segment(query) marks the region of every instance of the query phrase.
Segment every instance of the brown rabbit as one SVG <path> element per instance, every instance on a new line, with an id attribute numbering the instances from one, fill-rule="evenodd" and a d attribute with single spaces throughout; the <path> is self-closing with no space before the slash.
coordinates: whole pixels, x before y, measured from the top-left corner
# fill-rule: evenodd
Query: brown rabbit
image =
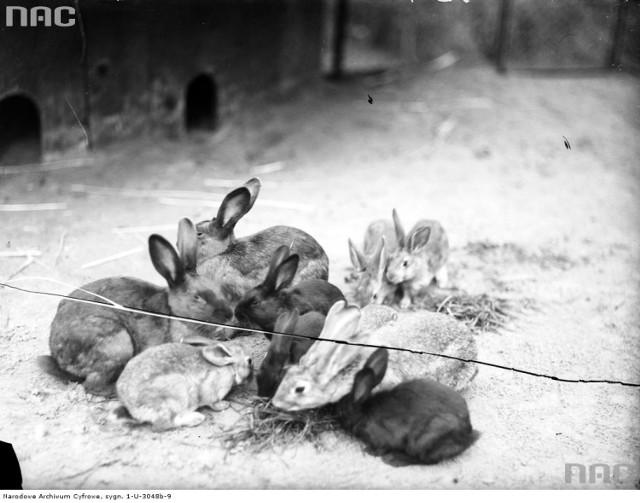
<path id="1" fill-rule="evenodd" d="M 395 302 L 397 286 L 390 283 L 386 278 L 386 272 L 387 260 L 389 253 L 394 251 L 398 246 L 392 222 L 387 220 L 376 220 L 367 227 L 364 240 L 364 253 L 359 250 L 350 239 L 348 239 L 350 258 L 357 276 L 354 292 L 354 301 L 363 307 L 371 303 L 390 305 Z"/>
<path id="2" fill-rule="evenodd" d="M 271 227 L 246 237 L 236 238 L 234 232 L 237 222 L 252 208 L 260 189 L 260 179 L 252 178 L 242 186 L 228 193 L 222 202 L 215 218 L 197 224 L 199 245 L 198 254 L 198 272 L 222 287 L 229 302 L 233 307 L 242 298 L 244 294 L 265 278 L 271 259 L 276 249 L 283 245 L 289 246 L 291 253 L 299 256 L 299 266 L 293 284 L 310 279 L 328 280 L 329 262 L 328 257 L 318 242 L 306 232 L 296 228 L 282 225 Z"/>
<path id="3" fill-rule="evenodd" d="M 333 304 L 339 300 L 343 300 L 344 296 L 338 288 L 327 281 L 316 279 L 306 280 L 291 287 L 298 265 L 299 257 L 295 254 L 289 256 L 289 250 L 287 246 L 282 246 L 276 250 L 272 258 L 271 265 L 264 281 L 246 294 L 237 305 L 235 309 L 235 315 L 241 326 L 248 326 L 272 332 L 278 317 L 282 312 L 298 309 L 300 315 L 312 311 L 326 315 Z M 267 334 L 268 339 L 272 337 Z"/>
<path id="4" fill-rule="evenodd" d="M 393 218 L 399 247 L 388 255 L 385 278 L 392 284 L 399 288 L 401 293 L 400 308 L 406 309 L 418 300 L 420 296 L 431 284 L 435 280 L 440 287 L 446 287 L 448 282 L 447 263 L 449 255 L 449 245 L 447 235 L 440 223 L 434 220 L 419 220 L 406 237 L 395 208 L 393 209 Z"/>
<path id="5" fill-rule="evenodd" d="M 325 316 L 317 312 L 308 312 L 300 317 L 298 309 L 281 313 L 276 320 L 274 331 L 280 334 L 294 334 L 304 336 L 301 338 L 291 337 L 284 335 L 273 335 L 270 346 L 257 375 L 258 395 L 264 397 L 271 397 L 275 392 L 285 373 L 288 366 L 298 363 L 300 359 L 308 350 L 314 342 L 311 338 L 317 338 L 321 332 L 325 321 Z"/>
<path id="6" fill-rule="evenodd" d="M 49 373 L 72 380 L 83 381 L 87 393 L 109 396 L 113 394 L 115 382 L 127 362 L 134 356 L 153 346 L 178 340 L 185 335 L 194 334 L 213 336 L 216 329 L 210 326 L 143 315 L 63 299 L 60 303 L 51 326 L 50 341 L 51 356 L 44 356 L 39 359 L 40 366 Z M 167 281 L 168 289 L 138 279 L 123 277 L 114 277 L 97 280 L 71 293 L 74 298 L 100 301 L 100 296 L 124 306 L 162 314 L 168 314 L 223 324 L 232 318 L 233 312 L 222 299 L 220 293 L 210 289 L 209 284 L 195 273 L 197 241 L 195 228 L 189 219 L 181 219 L 179 226 L 179 255 L 168 241 L 159 235 L 149 237 L 149 251 L 154 267 Z"/>

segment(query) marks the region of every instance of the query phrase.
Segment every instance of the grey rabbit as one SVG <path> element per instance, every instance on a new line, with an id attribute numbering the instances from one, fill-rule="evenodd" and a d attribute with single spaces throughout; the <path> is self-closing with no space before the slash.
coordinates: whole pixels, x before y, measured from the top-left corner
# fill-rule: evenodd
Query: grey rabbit
<path id="1" fill-rule="evenodd" d="M 117 397 L 135 421 L 151 423 L 153 430 L 159 431 L 182 426 L 195 426 L 204 421 L 205 416 L 196 410 L 206 406 L 218 411 L 228 407 L 228 402 L 222 401 L 233 387 L 242 384 L 252 377 L 252 360 L 240 349 L 227 344 L 210 342 L 202 347 L 177 342 L 154 347 L 136 356 L 129 361 L 117 381 Z"/>
<path id="2" fill-rule="evenodd" d="M 115 393 L 115 382 L 127 362 L 134 356 L 153 346 L 178 340 L 185 335 L 196 334 L 212 337 L 218 329 L 211 326 L 138 314 L 69 300 L 62 300 L 52 322 L 49 341 L 51 356 L 41 356 L 38 362 L 41 368 L 52 375 L 68 380 L 83 382 L 86 392 L 97 395 L 110 396 Z M 109 277 L 92 282 L 71 293 L 71 297 L 101 302 L 100 296 L 124 306 L 166 315 L 173 315 L 216 323 L 224 323 L 232 319 L 233 313 L 219 292 L 211 289 L 210 285 L 195 273 L 197 241 L 195 226 L 187 218 L 180 220 L 178 236 L 180 255 L 164 237 L 157 235 L 149 236 L 149 251 L 153 265 L 166 281 L 168 287 L 160 287 L 142 280 L 128 277 Z"/>
<path id="3" fill-rule="evenodd" d="M 387 367 L 388 351 L 382 348 L 372 353 L 361 370 L 355 376 L 352 391 L 338 402 L 334 408 L 342 426 L 364 442 L 372 454 L 381 456 L 386 463 L 396 466 L 415 464 L 433 464 L 458 455 L 472 445 L 480 435 L 472 429 L 468 408 L 465 400 L 458 392 L 431 379 L 416 379 L 403 382 L 395 387 L 372 395 L 372 391 L 383 379 Z"/>
<path id="4" fill-rule="evenodd" d="M 390 305 L 394 303 L 399 287 L 390 283 L 386 278 L 387 258 L 398 246 L 393 224 L 391 220 L 377 220 L 370 223 L 365 233 L 362 253 L 350 239 L 348 241 L 350 258 L 356 274 L 356 283 L 354 291 L 354 299 L 357 304 L 363 307 L 371 303 Z"/>

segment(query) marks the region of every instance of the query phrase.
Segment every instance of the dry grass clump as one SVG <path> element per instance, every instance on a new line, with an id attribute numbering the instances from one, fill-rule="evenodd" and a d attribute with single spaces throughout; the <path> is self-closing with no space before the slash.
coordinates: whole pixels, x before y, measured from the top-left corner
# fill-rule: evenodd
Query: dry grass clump
<path id="1" fill-rule="evenodd" d="M 419 308 L 442 313 L 449 315 L 467 324 L 472 328 L 484 331 L 493 331 L 504 327 L 514 307 L 513 301 L 507 299 L 491 296 L 487 294 L 472 295 L 462 292 L 454 292 L 445 296 L 441 295 L 433 296 L 423 301 Z"/>
<path id="2" fill-rule="evenodd" d="M 339 426 L 330 406 L 317 409 L 294 412 L 286 412 L 273 408 L 268 400 L 258 399 L 253 402 L 251 409 L 237 429 L 227 432 L 223 441 L 226 448 L 231 450 L 240 449 L 244 451 L 259 452 L 266 450 L 273 450 L 279 447 L 283 448 L 302 443 L 311 442 L 317 449 L 322 447 L 321 435 L 326 432 L 335 431 Z"/>

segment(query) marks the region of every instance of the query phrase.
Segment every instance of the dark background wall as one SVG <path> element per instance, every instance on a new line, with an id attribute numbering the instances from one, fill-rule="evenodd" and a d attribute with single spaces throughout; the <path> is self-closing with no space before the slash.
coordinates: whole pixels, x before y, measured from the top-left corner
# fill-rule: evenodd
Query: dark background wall
<path id="1" fill-rule="evenodd" d="M 184 133 L 187 91 L 189 85 L 196 77 L 206 75 L 213 87 L 214 125 L 231 119 L 234 115 L 267 95 L 283 91 L 320 74 L 320 47 L 322 40 L 322 0 L 316 0 L 163 0 L 80 0 L 76 26 L 70 28 L 52 27 L 6 27 L 3 8 L 0 38 L 0 99 L 19 92 L 31 96 L 41 111 L 44 152 L 87 144 L 81 122 L 94 145 L 101 145 L 114 139 L 155 132 L 177 137 Z M 14 4 L 30 7 L 38 2 L 16 0 Z M 55 4 L 74 6 L 73 0 Z"/>

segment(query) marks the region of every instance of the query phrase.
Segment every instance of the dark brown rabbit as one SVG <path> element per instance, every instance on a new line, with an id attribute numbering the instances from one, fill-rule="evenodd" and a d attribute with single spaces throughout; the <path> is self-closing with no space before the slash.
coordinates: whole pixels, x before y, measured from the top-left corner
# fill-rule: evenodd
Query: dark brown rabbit
<path id="1" fill-rule="evenodd" d="M 180 340 L 183 336 L 193 334 L 212 336 L 217 329 L 210 326 L 132 313 L 63 299 L 60 303 L 51 326 L 50 341 L 51 356 L 39 357 L 40 366 L 49 373 L 72 380 L 83 381 L 87 393 L 109 396 L 113 394 L 115 382 L 127 362 L 134 356 L 152 346 Z M 149 251 L 154 267 L 167 281 L 168 289 L 135 278 L 114 277 L 97 280 L 71 293 L 71 297 L 96 301 L 110 300 L 124 306 L 157 313 L 197 319 L 217 323 L 224 323 L 232 318 L 233 312 L 221 298 L 220 293 L 210 289 L 209 284 L 195 273 L 197 242 L 195 227 L 188 219 L 181 219 L 179 226 L 178 245 L 180 256 L 169 242 L 159 235 L 149 236 Z"/>
<path id="2" fill-rule="evenodd" d="M 273 332 L 276 320 L 281 313 L 295 309 L 301 314 L 313 311 L 326 315 L 333 304 L 340 300 L 344 300 L 344 296 L 338 288 L 327 281 L 316 279 L 307 280 L 290 287 L 295 276 L 299 261 L 298 254 L 289 255 L 289 246 L 282 246 L 276 250 L 272 258 L 270 267 L 263 282 L 248 292 L 235 307 L 235 314 L 240 326 L 247 326 Z"/>
<path id="3" fill-rule="evenodd" d="M 277 248 L 283 245 L 290 247 L 291 252 L 299 256 L 299 266 L 293 284 L 310 279 L 328 280 L 329 262 L 328 257 L 318 242 L 306 232 L 296 228 L 282 225 L 270 227 L 252 235 L 240 238 L 235 237 L 234 230 L 237 223 L 252 207 L 258 195 L 261 186 L 259 178 L 253 178 L 240 187 L 228 193 L 222 202 L 215 218 L 197 224 L 199 245 L 198 252 L 198 269 L 199 273 L 222 286 L 229 302 L 234 305 L 254 286 L 264 280 L 273 254 Z"/>
<path id="4" fill-rule="evenodd" d="M 388 354 L 387 349 L 378 349 L 369 357 L 364 366 L 355 376 L 352 391 L 336 404 L 336 412 L 343 427 L 365 442 L 372 454 L 381 456 L 386 463 L 396 466 L 415 464 L 433 464 L 460 454 L 476 441 L 479 435 L 473 431 L 466 402 L 458 392 L 431 379 L 417 379 L 404 382 L 391 389 L 371 395 L 373 388 L 379 384 L 383 378 L 387 368 Z"/>
<path id="5" fill-rule="evenodd" d="M 298 363 L 300 359 L 309 349 L 315 340 L 309 338 L 318 338 L 324 326 L 325 316 L 316 312 L 309 312 L 300 316 L 298 310 L 294 309 L 279 315 L 276 321 L 274 331 L 283 334 L 296 334 L 306 338 L 289 337 L 285 335 L 273 335 L 270 346 L 257 375 L 258 395 L 264 397 L 269 397 L 273 396 L 289 365 Z"/>

